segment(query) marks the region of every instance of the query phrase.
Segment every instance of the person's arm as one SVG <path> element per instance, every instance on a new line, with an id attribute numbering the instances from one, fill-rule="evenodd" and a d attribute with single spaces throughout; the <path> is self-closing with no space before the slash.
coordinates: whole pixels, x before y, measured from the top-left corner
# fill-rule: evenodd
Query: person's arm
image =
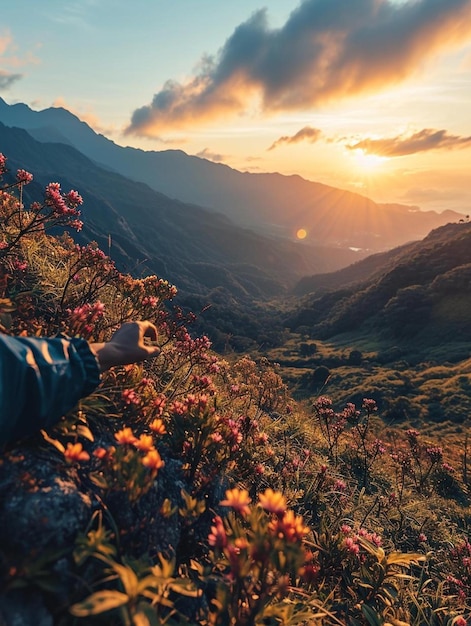
<path id="1" fill-rule="evenodd" d="M 120 327 L 108 343 L 89 343 L 82 339 L 16 337 L 0 336 L 0 445 L 28 436 L 41 429 L 50 427 L 64 414 L 75 406 L 79 399 L 91 393 L 100 382 L 100 373 L 116 365 L 125 365 L 158 355 L 159 347 L 145 345 L 145 337 L 155 340 L 157 336 L 156 328 L 148 322 L 131 322 Z"/>

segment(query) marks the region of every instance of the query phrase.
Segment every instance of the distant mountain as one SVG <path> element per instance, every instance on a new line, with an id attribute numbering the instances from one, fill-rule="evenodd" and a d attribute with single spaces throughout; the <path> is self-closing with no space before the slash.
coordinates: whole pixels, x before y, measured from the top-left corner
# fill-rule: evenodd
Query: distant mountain
<path id="1" fill-rule="evenodd" d="M 277 295 L 304 274 L 318 270 L 322 271 L 347 264 L 356 258 L 354 252 L 312 248 L 303 244 L 261 235 L 235 225 L 225 216 L 169 198 L 145 185 L 98 166 L 72 146 L 61 143 L 42 143 L 35 140 L 25 130 L 5 126 L 0 123 L 0 150 L 8 159 L 7 165 L 14 173 L 19 166 L 33 172 L 35 183 L 25 188 L 25 197 L 42 194 L 42 186 L 51 181 L 59 181 L 64 189 L 76 188 L 84 198 L 83 216 L 85 225 L 82 238 L 86 240 L 95 239 L 106 251 L 109 234 L 113 243 L 112 255 L 122 268 L 135 273 L 155 273 L 171 281 L 184 293 L 205 294 L 211 289 L 222 287 L 241 300 Z"/>
<path id="2" fill-rule="evenodd" d="M 458 221 L 461 215 L 451 211 L 437 213 L 433 211 L 423 212 L 416 207 L 393 204 L 378 204 L 361 195 L 303 179 L 299 176 L 284 176 L 276 173 L 266 174 L 242 173 L 227 166 L 185 154 L 180 150 L 148 151 L 121 147 L 97 133 L 71 113 L 61 108 L 51 108 L 37 112 L 22 104 L 9 105 L 0 98 L 0 121 L 7 126 L 16 126 L 26 129 L 39 141 L 56 141 L 71 144 L 96 163 L 132 179 L 145 183 L 155 190 L 180 201 L 199 205 L 228 216 L 234 223 L 263 233 L 274 234 L 292 239 L 299 228 L 307 229 L 312 244 L 366 249 L 371 252 L 384 250 L 425 236 L 430 230 L 446 223 Z"/>
<path id="3" fill-rule="evenodd" d="M 352 268 L 334 274 L 331 283 L 341 287 L 327 292 L 323 283 L 317 292 L 305 297 L 288 321 L 290 328 L 308 327 L 313 337 L 325 338 L 348 332 L 363 332 L 375 333 L 399 342 L 421 342 L 427 346 L 459 341 L 471 342 L 471 326 L 468 321 L 471 308 L 471 222 L 447 225 L 433 231 L 422 241 L 401 248 L 391 253 L 358 263 L 354 272 Z M 359 277 L 369 267 L 371 275 L 358 282 L 350 281 L 353 276 Z"/>

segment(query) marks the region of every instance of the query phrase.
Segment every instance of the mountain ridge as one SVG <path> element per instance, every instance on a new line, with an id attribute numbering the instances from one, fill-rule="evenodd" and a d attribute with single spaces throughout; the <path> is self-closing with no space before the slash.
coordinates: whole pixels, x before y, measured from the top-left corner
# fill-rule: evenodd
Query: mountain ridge
<path id="1" fill-rule="evenodd" d="M 65 109 L 51 108 L 36 112 L 24 104 L 9 105 L 0 97 L 0 120 L 7 126 L 20 126 L 41 141 L 48 139 L 44 127 L 53 128 L 67 141 L 71 143 L 81 152 L 104 167 L 146 184 L 169 197 L 199 205 L 230 217 L 234 223 L 261 233 L 275 235 L 294 240 L 298 229 L 304 228 L 314 244 L 333 245 L 345 248 L 352 247 L 372 251 L 381 251 L 425 236 L 430 230 L 450 221 L 458 221 L 460 214 L 450 211 L 439 213 L 392 203 L 381 205 L 362 195 L 305 179 L 297 175 L 287 176 L 277 173 L 257 173 L 241 172 L 228 166 L 187 154 L 180 150 L 150 151 L 121 146 L 92 130 L 87 124 Z"/>
<path id="2" fill-rule="evenodd" d="M 44 186 L 52 180 L 60 179 L 61 185 L 76 188 L 84 198 L 84 236 L 105 246 L 109 233 L 120 246 L 118 262 L 127 267 L 145 259 L 144 269 L 166 277 L 184 291 L 203 294 L 215 285 L 206 285 L 200 271 L 192 272 L 192 265 L 202 263 L 218 266 L 232 272 L 232 279 L 222 285 L 239 296 L 266 297 L 284 291 L 291 281 L 316 268 L 321 270 L 333 264 L 339 267 L 353 261 L 356 255 L 352 252 L 323 249 L 316 250 L 301 243 L 273 239 L 234 225 L 227 216 L 209 211 L 196 205 L 173 200 L 143 184 L 135 182 L 107 169 L 101 168 L 72 146 L 60 143 L 41 143 L 32 138 L 26 130 L 4 126 L 0 121 L 0 149 L 8 159 L 9 169 L 24 168 L 32 172 L 37 182 Z M 252 278 L 248 279 L 247 266 L 252 269 Z"/>
<path id="3" fill-rule="evenodd" d="M 373 267 L 369 277 L 354 282 L 338 280 L 334 288 L 328 292 L 321 283 L 317 291 L 304 298 L 288 321 L 289 328 L 309 327 L 312 337 L 328 338 L 344 333 L 369 331 L 400 342 L 421 341 L 428 344 L 471 340 L 471 331 L 468 322 L 471 305 L 471 222 L 445 225 L 433 231 L 423 240 L 403 247 L 380 260 L 380 264 Z M 346 277 L 346 270 L 340 270 L 339 277 Z"/>

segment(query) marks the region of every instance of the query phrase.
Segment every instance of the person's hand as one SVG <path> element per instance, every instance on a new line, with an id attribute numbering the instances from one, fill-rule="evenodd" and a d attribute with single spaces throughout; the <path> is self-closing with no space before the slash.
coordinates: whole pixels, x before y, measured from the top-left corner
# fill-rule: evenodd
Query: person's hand
<path id="1" fill-rule="evenodd" d="M 123 324 L 113 335 L 109 342 L 103 343 L 91 343 L 90 347 L 97 357 L 102 372 L 107 370 L 113 366 L 130 364 L 154 357 L 158 355 L 161 349 L 158 346 L 146 344 L 145 338 L 155 342 L 157 339 L 157 329 L 153 324 L 147 321 L 137 321 Z"/>

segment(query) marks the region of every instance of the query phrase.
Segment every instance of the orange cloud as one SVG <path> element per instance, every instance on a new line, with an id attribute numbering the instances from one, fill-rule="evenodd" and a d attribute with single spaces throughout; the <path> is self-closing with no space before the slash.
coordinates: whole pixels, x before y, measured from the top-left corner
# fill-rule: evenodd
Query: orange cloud
<path id="1" fill-rule="evenodd" d="M 8 32 L 4 32 L 0 37 L 0 56 L 3 56 L 11 45 L 13 40 L 11 34 Z"/>
<path id="2" fill-rule="evenodd" d="M 436 58 L 437 54 L 460 45 L 471 37 L 471 0 L 408 0 L 399 4 L 390 0 L 303 0 L 280 29 L 269 29 L 265 10 L 257 11 L 245 22 L 238 26 L 215 57 L 205 58 L 197 75 L 184 84 L 168 80 L 149 105 L 135 110 L 126 132 L 144 136 L 158 135 L 167 130 L 213 122 L 219 118 L 239 115 L 249 110 L 255 101 L 266 113 L 312 107 L 333 99 L 341 99 L 386 88 L 413 75 L 425 62 Z"/>
<path id="3" fill-rule="evenodd" d="M 22 75 L 17 73 L 12 73 L 4 69 L 0 69 L 0 89 L 4 90 L 8 89 L 11 85 L 22 77 Z M 5 55 L 12 44 L 12 38 L 10 33 L 4 32 L 0 37 L 0 61 L 4 66 L 9 64 L 5 58 Z"/>
<path id="4" fill-rule="evenodd" d="M 467 137 L 463 137 L 449 134 L 446 130 L 423 129 L 407 137 L 399 136 L 391 138 L 373 139 L 365 139 L 347 147 L 352 150 L 359 149 L 363 150 L 366 154 L 373 154 L 381 156 L 394 157 L 409 155 L 414 153 L 438 149 L 442 149 L 465 148 L 471 146 L 471 136 Z"/>
<path id="5" fill-rule="evenodd" d="M 282 136 L 271 145 L 268 149 L 269 151 L 274 149 L 280 145 L 285 143 L 289 144 L 293 144 L 298 143 L 302 141 L 307 141 L 310 143 L 315 143 L 319 139 L 321 135 L 321 130 L 307 126 L 299 130 L 295 135 L 291 136 Z"/>
<path id="6" fill-rule="evenodd" d="M 29 65 L 38 64 L 39 60 L 31 53 L 27 52 L 21 57 L 13 55 L 12 52 L 16 51 L 17 47 L 14 43 L 12 35 L 9 31 L 4 31 L 0 36 L 0 89 L 6 90 L 15 82 L 22 78 L 24 75 L 10 70 Z"/>

